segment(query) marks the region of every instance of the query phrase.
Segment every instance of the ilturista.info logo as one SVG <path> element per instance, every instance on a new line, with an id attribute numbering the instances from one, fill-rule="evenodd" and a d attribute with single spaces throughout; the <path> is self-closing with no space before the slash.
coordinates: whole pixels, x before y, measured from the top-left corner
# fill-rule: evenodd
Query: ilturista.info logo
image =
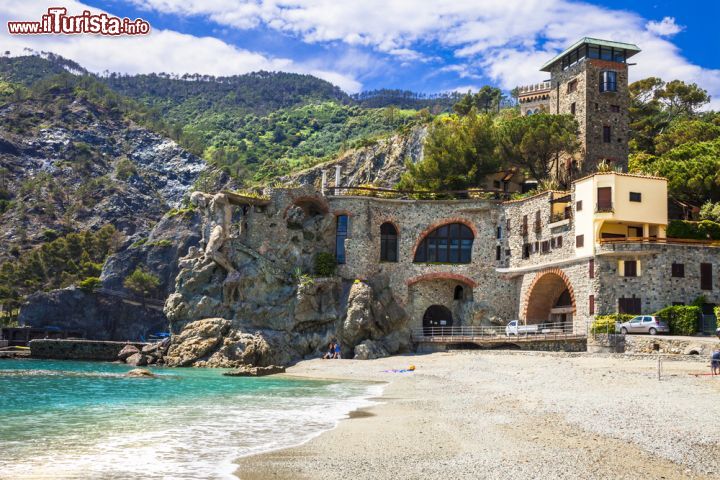
<path id="1" fill-rule="evenodd" d="M 104 13 L 94 14 L 87 10 L 83 11 L 81 15 L 68 15 L 66 7 L 50 7 L 39 21 L 7 21 L 8 32 L 15 35 L 76 34 L 93 34 L 113 36 L 126 35 L 145 35 L 150 33 L 151 28 L 148 22 L 140 18 L 134 19 L 116 17 Z"/>

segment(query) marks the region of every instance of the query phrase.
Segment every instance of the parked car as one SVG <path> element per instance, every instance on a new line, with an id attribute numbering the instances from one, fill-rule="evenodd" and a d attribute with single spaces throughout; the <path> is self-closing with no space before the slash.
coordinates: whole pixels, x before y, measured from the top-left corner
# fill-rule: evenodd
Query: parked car
<path id="1" fill-rule="evenodd" d="M 620 324 L 619 327 L 620 332 L 624 334 L 633 333 L 646 333 L 652 335 L 660 333 L 669 333 L 670 331 L 668 324 L 659 317 L 647 315 L 637 316 L 626 322 Z"/>
<path id="2" fill-rule="evenodd" d="M 540 332 L 541 325 L 537 324 L 524 325 L 518 320 L 512 320 L 507 324 L 505 332 L 507 336 L 525 334 L 535 334 Z"/>

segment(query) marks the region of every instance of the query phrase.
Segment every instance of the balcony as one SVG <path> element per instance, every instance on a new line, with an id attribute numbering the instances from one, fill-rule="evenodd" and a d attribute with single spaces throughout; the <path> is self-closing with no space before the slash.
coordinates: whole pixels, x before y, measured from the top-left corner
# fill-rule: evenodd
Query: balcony
<path id="1" fill-rule="evenodd" d="M 539 83 L 525 86 L 519 86 L 517 90 L 519 96 L 542 93 L 551 91 L 552 85 L 550 81 L 549 81 Z"/>
<path id="2" fill-rule="evenodd" d="M 595 209 L 595 213 L 613 213 L 614 211 L 613 204 L 612 202 L 609 202 L 605 203 L 597 203 Z"/>
<path id="3" fill-rule="evenodd" d="M 568 209 L 563 212 L 559 212 L 551 214 L 549 220 L 550 224 L 563 221 L 568 220 L 572 218 L 571 210 L 569 209 Z"/>

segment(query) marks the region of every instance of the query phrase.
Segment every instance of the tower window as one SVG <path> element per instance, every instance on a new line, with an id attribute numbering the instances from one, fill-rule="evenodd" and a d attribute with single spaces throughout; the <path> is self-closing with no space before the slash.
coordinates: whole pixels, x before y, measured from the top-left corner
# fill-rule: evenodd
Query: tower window
<path id="1" fill-rule="evenodd" d="M 576 113 L 576 104 L 574 101 L 570 106 L 570 111 L 572 115 L 575 115 Z"/>
<path id="2" fill-rule="evenodd" d="M 600 71 L 600 77 L 599 88 L 600 92 L 617 92 L 617 72 L 613 71 Z"/>
<path id="3" fill-rule="evenodd" d="M 611 112 L 615 113 L 619 113 L 620 112 L 620 108 L 619 105 L 611 105 L 610 108 Z"/>
<path id="4" fill-rule="evenodd" d="M 577 83 L 578 83 L 576 79 L 570 81 L 567 86 L 567 93 L 572 93 L 576 91 L 577 89 Z"/>
<path id="5" fill-rule="evenodd" d="M 603 126 L 603 142 L 606 143 L 610 143 L 611 141 L 611 127 L 609 126 Z"/>

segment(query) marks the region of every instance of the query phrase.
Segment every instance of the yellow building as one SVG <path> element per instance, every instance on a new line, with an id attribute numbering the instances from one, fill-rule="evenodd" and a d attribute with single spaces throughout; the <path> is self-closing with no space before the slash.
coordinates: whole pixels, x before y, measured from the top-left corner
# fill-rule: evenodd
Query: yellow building
<path id="1" fill-rule="evenodd" d="M 665 238 L 668 221 L 667 196 L 667 182 L 666 178 L 645 176 L 614 172 L 594 173 L 574 182 L 575 202 L 574 208 L 575 212 L 576 256 L 584 256 L 596 253 L 596 245 L 606 242 L 635 240 L 640 241 L 652 241 Z"/>

